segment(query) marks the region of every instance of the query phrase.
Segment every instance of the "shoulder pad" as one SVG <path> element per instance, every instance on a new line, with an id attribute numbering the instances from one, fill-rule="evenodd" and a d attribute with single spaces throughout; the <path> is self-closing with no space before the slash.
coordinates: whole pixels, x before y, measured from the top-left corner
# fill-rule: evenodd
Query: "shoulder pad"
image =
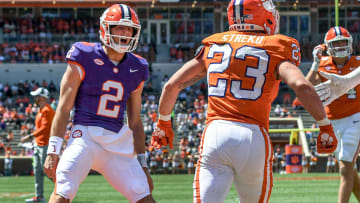
<path id="1" fill-rule="evenodd" d="M 82 42 L 77 42 L 72 45 L 75 46 L 79 51 L 84 52 L 88 52 L 86 53 L 92 52 L 95 45 L 94 43 Z"/>

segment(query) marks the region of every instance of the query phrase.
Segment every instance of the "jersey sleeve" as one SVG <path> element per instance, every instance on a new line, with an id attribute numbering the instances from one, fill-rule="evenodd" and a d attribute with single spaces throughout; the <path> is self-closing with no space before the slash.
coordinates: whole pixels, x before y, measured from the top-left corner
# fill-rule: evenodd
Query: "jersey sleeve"
<path id="1" fill-rule="evenodd" d="M 146 59 L 141 57 L 141 56 L 134 54 L 133 54 L 136 58 L 137 63 L 136 61 L 137 66 L 141 71 L 140 75 L 136 81 L 137 85 L 136 89 L 134 91 L 138 90 L 144 82 L 148 80 L 149 78 L 149 65 Z"/>
<path id="2" fill-rule="evenodd" d="M 67 62 L 75 64 L 80 76 L 81 80 L 84 80 L 86 72 L 86 60 L 89 59 L 89 52 L 90 54 L 93 50 L 94 45 L 93 43 L 81 42 L 77 42 L 73 44 L 67 53 L 66 58 Z"/>
<path id="3" fill-rule="evenodd" d="M 274 35 L 273 37 L 269 38 L 268 37 L 267 46 L 267 50 L 271 52 L 271 56 L 276 57 L 281 61 L 290 61 L 294 63 L 298 66 L 300 65 L 301 58 L 300 47 L 298 42 L 296 39 L 282 35 Z"/>
<path id="4" fill-rule="evenodd" d="M 145 81 L 149 79 L 149 65 L 146 59 L 141 57 L 137 56 L 139 61 L 139 66 L 140 64 L 142 71 L 143 69 L 142 73 L 143 73 L 142 77 L 142 81 Z"/>
<path id="5" fill-rule="evenodd" d="M 83 65 L 82 54 L 83 56 L 81 44 L 78 42 L 77 42 L 73 44 L 67 53 L 66 58 L 67 62 L 75 62 L 81 64 L 79 65 Z"/>
<path id="6" fill-rule="evenodd" d="M 144 67 L 143 81 L 147 81 L 149 78 L 149 65 L 148 64 L 144 65 L 143 69 Z"/>

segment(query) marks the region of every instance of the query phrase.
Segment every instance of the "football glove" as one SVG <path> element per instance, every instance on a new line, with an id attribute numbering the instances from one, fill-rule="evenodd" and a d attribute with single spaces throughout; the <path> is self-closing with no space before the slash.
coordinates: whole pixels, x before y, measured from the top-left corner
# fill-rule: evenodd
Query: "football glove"
<path id="1" fill-rule="evenodd" d="M 332 124 L 327 124 L 329 125 L 319 126 L 320 130 L 320 132 L 317 138 L 317 152 L 320 153 L 332 153 L 336 150 L 338 142 L 334 132 L 333 129 Z"/>
<path id="2" fill-rule="evenodd" d="M 322 53 L 326 48 L 327 47 L 323 44 L 319 44 L 321 45 L 316 45 L 318 46 L 314 47 L 312 54 L 314 59 L 314 63 L 315 62 L 319 63 L 321 59 L 322 55 Z"/>
<path id="3" fill-rule="evenodd" d="M 321 44 L 319 45 L 318 45 L 314 48 L 312 53 L 313 57 L 314 60 L 310 69 L 310 70 L 315 71 L 317 71 L 319 66 L 322 55 L 323 50 L 327 49 L 326 48 L 325 45 Z"/>
<path id="4" fill-rule="evenodd" d="M 174 135 L 171 123 L 171 120 L 167 121 L 164 121 L 159 119 L 152 135 L 151 144 L 153 146 L 158 149 L 162 147 L 163 146 L 169 145 L 170 149 L 174 148 L 173 147 L 173 143 Z"/>
<path id="5" fill-rule="evenodd" d="M 351 89 L 355 87 L 360 81 L 358 81 L 360 78 L 360 70 L 359 72 L 357 68 L 356 70 L 346 75 L 340 75 L 328 73 L 320 71 L 319 74 L 325 78 L 328 79 L 327 81 L 315 86 L 315 90 L 316 90 L 321 100 L 325 106 L 330 104 L 333 101 L 347 92 Z"/>

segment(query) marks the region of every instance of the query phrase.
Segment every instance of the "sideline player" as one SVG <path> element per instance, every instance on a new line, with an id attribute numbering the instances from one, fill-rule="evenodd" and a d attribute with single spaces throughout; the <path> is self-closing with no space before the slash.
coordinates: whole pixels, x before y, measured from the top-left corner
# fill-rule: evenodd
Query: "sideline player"
<path id="1" fill-rule="evenodd" d="M 327 115 L 334 127 L 336 136 L 339 141 L 338 147 L 335 152 L 336 157 L 339 162 L 339 171 L 341 176 L 338 197 L 338 203 L 344 203 L 349 201 L 352 190 L 356 198 L 360 201 L 360 180 L 356 168 L 354 164 L 357 158 L 359 152 L 360 138 L 360 85 L 348 90 L 348 92 L 344 95 L 335 100 L 325 108 Z M 312 84 L 316 85 L 325 80 L 327 78 L 322 78 L 318 72 L 331 73 L 341 75 L 349 73 L 355 69 L 360 65 L 360 61 L 358 56 L 351 56 L 352 52 L 352 36 L 346 29 L 340 26 L 336 26 L 329 29 L 325 36 L 324 41 L 325 45 L 319 45 L 315 47 L 313 53 L 314 61 L 310 70 L 306 77 Z M 326 49 L 329 56 L 322 56 L 322 52 Z"/>
<path id="2" fill-rule="evenodd" d="M 193 185 L 194 191 L 193 202 L 216 203 L 223 202 L 234 180 L 241 202 L 268 202 L 271 193 L 273 180 L 272 169 L 273 150 L 268 132 L 271 103 L 277 95 L 280 81 L 287 83 L 295 92 L 297 96 L 304 106 L 318 122 L 320 126 L 320 132 L 317 151 L 321 153 L 334 151 L 337 143 L 332 127 L 327 117 L 321 102 L 313 87 L 304 77 L 298 67 L 300 60 L 300 52 L 298 43 L 295 39 L 282 35 L 277 34 L 279 19 L 279 14 L 271 0 L 232 0 L 229 4 L 228 9 L 229 31 L 215 34 L 203 40 L 202 45 L 195 54 L 195 58 L 188 62 L 170 78 L 164 87 L 161 95 L 159 110 L 160 115 L 152 139 L 152 144 L 158 148 L 168 144 L 172 147 L 173 137 L 173 132 L 170 119 L 172 110 L 180 91 L 206 76 L 208 81 L 208 100 L 207 125 L 203 133 L 200 148 L 200 157 L 196 166 L 196 172 Z"/>
<path id="3" fill-rule="evenodd" d="M 69 202 L 73 200 L 81 182 L 86 178 L 90 169 L 94 169 L 103 175 L 111 185 L 131 202 L 151 203 L 155 202 L 151 195 L 152 186 L 152 180 L 148 172 L 144 154 L 145 150 L 145 136 L 140 115 L 141 103 L 141 96 L 144 81 L 148 79 L 148 64 L 146 60 L 129 52 L 136 49 L 140 33 L 140 25 L 135 11 L 125 4 L 115 4 L 104 11 L 100 19 L 100 39 L 102 43 L 96 43 L 78 42 L 74 44 L 67 54 L 68 67 L 62 79 L 59 103 L 52 126 L 48 154 L 44 167 L 48 176 L 56 180 L 55 190 L 50 198 L 50 202 Z M 59 156 L 70 111 L 75 106 L 74 124 L 67 147 L 59 160 Z M 124 109 L 127 109 L 128 126 L 124 124 Z M 137 154 L 137 159 L 134 153 L 134 147 Z"/>

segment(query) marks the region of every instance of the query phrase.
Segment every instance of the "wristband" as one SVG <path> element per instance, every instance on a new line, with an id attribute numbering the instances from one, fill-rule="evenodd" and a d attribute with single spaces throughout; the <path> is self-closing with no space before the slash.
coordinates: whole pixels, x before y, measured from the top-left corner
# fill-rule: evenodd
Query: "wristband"
<path id="1" fill-rule="evenodd" d="M 330 120 L 326 117 L 323 119 L 316 122 L 320 125 L 318 126 L 322 126 L 329 125 L 330 124 Z"/>
<path id="2" fill-rule="evenodd" d="M 319 67 L 319 62 L 315 61 L 312 63 L 311 69 L 310 67 L 310 70 L 315 71 L 317 71 Z"/>
<path id="3" fill-rule="evenodd" d="M 171 120 L 171 114 L 167 115 L 163 115 L 159 114 L 159 119 L 164 121 L 168 121 Z"/>
<path id="4" fill-rule="evenodd" d="M 139 162 L 141 166 L 141 167 L 146 168 L 148 167 L 147 164 L 145 156 L 145 154 L 137 154 L 137 159 Z"/>
<path id="5" fill-rule="evenodd" d="M 48 147 L 47 154 L 54 154 L 59 155 L 62 147 L 63 139 L 57 136 L 51 136 L 49 140 L 49 145 Z"/>

